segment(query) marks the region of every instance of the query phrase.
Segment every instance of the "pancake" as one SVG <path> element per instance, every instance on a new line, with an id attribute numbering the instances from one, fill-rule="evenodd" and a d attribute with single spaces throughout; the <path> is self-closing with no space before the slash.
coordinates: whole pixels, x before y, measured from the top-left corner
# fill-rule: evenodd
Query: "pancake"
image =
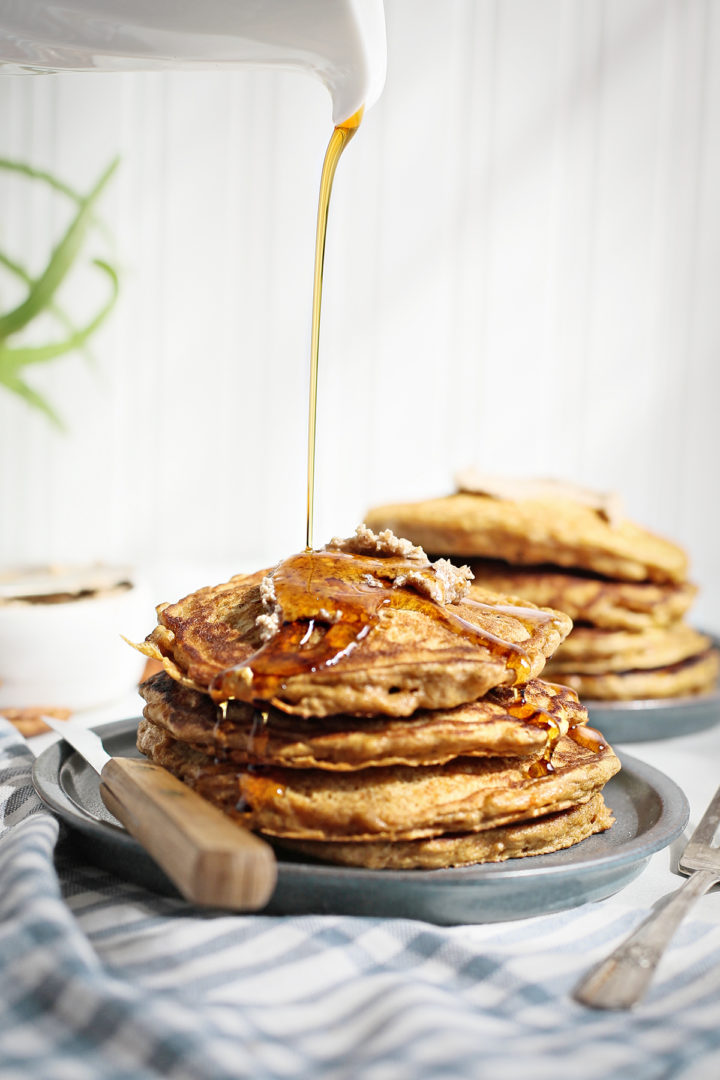
<path id="1" fill-rule="evenodd" d="M 705 652 L 711 644 L 710 638 L 680 622 L 666 628 L 650 628 L 639 632 L 602 630 L 592 627 L 578 626 L 558 650 L 548 670 L 561 677 L 566 673 L 601 674 L 639 669 L 651 669 L 669 666 Z"/>
<path id="2" fill-rule="evenodd" d="M 548 771 L 542 768 L 536 777 L 513 758 L 458 758 L 441 766 L 397 766 L 336 773 L 316 769 L 300 770 L 265 768 L 238 771 L 238 766 L 216 760 L 172 738 L 166 731 L 144 718 L 138 728 L 138 747 L 149 758 L 170 771 L 250 829 L 273 836 L 318 840 L 409 840 L 455 832 L 475 832 L 518 821 L 529 820 L 587 802 L 621 766 L 613 751 L 599 740 L 587 747 L 566 736 L 557 741 Z M 584 731 L 583 739 L 592 740 L 592 731 Z"/>
<path id="3" fill-rule="evenodd" d="M 505 499 L 462 491 L 457 494 L 423 501 L 379 506 L 368 512 L 366 520 L 371 529 L 387 528 L 423 546 L 426 551 L 441 552 L 449 556 L 498 558 L 515 565 L 551 564 L 592 571 L 619 580 L 676 583 L 686 580 L 687 560 L 683 549 L 627 520 L 611 522 L 597 509 L 568 497 L 546 496 L 541 498 Z"/>
<path id="4" fill-rule="evenodd" d="M 473 559 L 468 562 L 474 577 L 473 586 L 516 595 L 541 606 L 548 606 L 565 612 L 575 621 L 610 630 L 622 629 L 634 631 L 667 626 L 683 617 L 696 595 L 697 587 L 689 583 L 666 584 L 614 581 L 578 571 L 563 570 L 551 565 L 521 567 L 517 568 L 496 560 Z"/>
<path id="5" fill-rule="evenodd" d="M 222 702 L 230 699 L 266 704 L 302 718 L 343 714 L 408 716 L 420 709 L 446 709 L 478 699 L 494 687 L 535 679 L 573 624 L 566 615 L 513 598 L 477 591 L 467 597 L 468 572 L 443 560 L 431 564 L 423 552 L 387 533 L 380 537 L 360 528 L 357 533 L 364 544 L 369 536 L 385 545 L 381 554 L 359 554 L 349 546 L 353 541 L 334 541 L 326 549 L 295 555 L 268 572 L 235 577 L 225 584 L 199 590 L 175 604 L 158 607 L 158 626 L 139 649 L 162 662 L 169 676 Z"/>
<path id="6" fill-rule="evenodd" d="M 586 722 L 587 716 L 574 691 L 535 680 L 520 686 L 496 688 L 483 699 L 448 710 L 421 710 L 405 720 L 388 717 L 359 718 L 343 715 L 321 719 L 293 717 L 272 708 L 261 712 L 250 705 L 236 701 L 230 702 L 224 719 L 219 718 L 218 709 L 207 695 L 180 685 L 161 672 L 145 682 L 139 689 L 146 702 L 144 716 L 179 741 L 234 763 L 345 770 L 401 764 L 440 764 L 459 756 L 541 757 L 548 746 L 548 740 Z"/>
<path id="7" fill-rule="evenodd" d="M 450 865 L 550 850 L 574 843 L 612 821 L 598 794 L 620 764 L 600 735 L 585 726 L 586 714 L 573 690 L 544 682 L 537 677 L 572 627 L 569 616 L 512 596 L 470 587 L 471 572 L 442 558 L 432 562 L 413 542 L 360 526 L 353 538 L 290 557 L 269 571 L 240 576 L 158 608 L 158 625 L 140 648 L 165 668 L 143 684 L 144 716 L 138 727 L 137 747 L 243 826 L 278 841 L 330 845 L 334 852 L 319 856 L 358 865 Z"/>
<path id="8" fill-rule="evenodd" d="M 675 664 L 653 669 L 594 674 L 567 672 L 558 673 L 558 678 L 571 687 L 585 700 L 623 700 L 668 698 L 709 693 L 717 688 L 720 669 L 720 652 L 713 648 Z"/>
<path id="9" fill-rule="evenodd" d="M 281 840 L 275 842 L 283 848 L 331 863 L 373 869 L 435 869 L 491 862 L 544 854 L 572 846 L 598 832 L 608 829 L 615 821 L 601 794 L 596 794 L 583 804 L 527 822 L 497 827 L 480 832 L 440 836 L 435 838 L 394 842 L 372 841 L 364 843 Z"/>

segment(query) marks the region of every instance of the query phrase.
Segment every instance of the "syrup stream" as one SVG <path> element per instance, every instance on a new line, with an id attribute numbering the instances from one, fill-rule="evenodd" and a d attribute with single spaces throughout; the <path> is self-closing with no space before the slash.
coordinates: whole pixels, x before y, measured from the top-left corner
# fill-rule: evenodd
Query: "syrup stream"
<path id="1" fill-rule="evenodd" d="M 314 502 L 317 400 L 319 341 L 324 261 L 329 203 L 333 181 L 337 165 L 344 148 L 357 131 L 363 116 L 362 108 L 341 125 L 335 126 L 326 151 L 321 176 L 317 221 L 313 289 L 309 405 L 308 434 L 307 514 L 306 535 L 306 550 L 311 551 L 313 542 Z"/>

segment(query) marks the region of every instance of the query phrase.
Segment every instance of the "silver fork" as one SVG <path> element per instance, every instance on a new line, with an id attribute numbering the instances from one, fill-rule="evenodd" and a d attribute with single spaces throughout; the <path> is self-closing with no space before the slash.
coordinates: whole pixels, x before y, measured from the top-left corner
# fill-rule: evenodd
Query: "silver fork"
<path id="1" fill-rule="evenodd" d="M 637 1003 L 647 990 L 659 961 L 677 928 L 695 901 L 720 880 L 720 848 L 712 846 L 720 821 L 720 789 L 718 789 L 680 858 L 678 868 L 680 872 L 689 875 L 688 880 L 654 912 L 605 960 L 592 969 L 575 988 L 573 996 L 580 1003 L 597 1009 L 626 1009 Z"/>

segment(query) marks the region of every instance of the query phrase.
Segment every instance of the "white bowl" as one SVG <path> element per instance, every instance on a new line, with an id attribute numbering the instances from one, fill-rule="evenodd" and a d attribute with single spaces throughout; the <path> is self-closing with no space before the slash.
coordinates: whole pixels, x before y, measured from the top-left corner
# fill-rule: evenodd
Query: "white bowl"
<path id="1" fill-rule="evenodd" d="M 58 571 L 46 568 L 0 575 L 0 707 L 57 707 L 79 710 L 107 704 L 130 694 L 142 675 L 145 659 L 121 639 L 142 640 L 154 618 L 148 590 L 127 567 L 89 567 Z"/>

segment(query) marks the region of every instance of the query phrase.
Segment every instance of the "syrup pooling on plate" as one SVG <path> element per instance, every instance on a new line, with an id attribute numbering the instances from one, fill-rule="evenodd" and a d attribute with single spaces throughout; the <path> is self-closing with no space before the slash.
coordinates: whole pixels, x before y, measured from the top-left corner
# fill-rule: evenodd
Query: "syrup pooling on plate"
<path id="1" fill-rule="evenodd" d="M 284 681 L 290 677 L 331 668 L 346 658 L 377 624 L 385 607 L 418 612 L 439 623 L 461 638 L 488 650 L 494 658 L 502 659 L 515 676 L 514 682 L 523 682 L 530 670 L 530 660 L 522 646 L 505 640 L 474 624 L 451 609 L 454 605 L 444 605 L 422 595 L 411 585 L 395 581 L 410 573 L 434 580 L 434 569 L 402 558 L 366 556 L 337 551 L 306 551 L 284 560 L 271 573 L 276 601 L 281 613 L 277 632 L 243 664 L 223 671 L 211 683 L 210 694 L 217 703 L 239 696 L 240 686 L 246 687 L 248 668 L 252 673 L 252 697 L 257 700 L 270 700 L 282 690 Z"/>

